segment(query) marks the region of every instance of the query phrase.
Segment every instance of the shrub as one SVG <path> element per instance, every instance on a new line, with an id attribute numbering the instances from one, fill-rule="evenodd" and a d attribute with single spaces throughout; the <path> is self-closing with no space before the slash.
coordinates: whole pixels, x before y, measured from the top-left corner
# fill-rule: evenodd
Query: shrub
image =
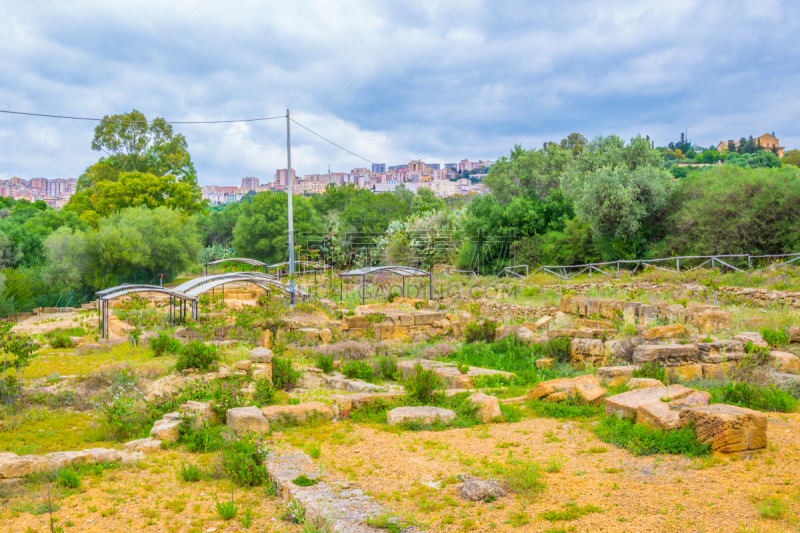
<path id="1" fill-rule="evenodd" d="M 238 512 L 238 507 L 232 500 L 227 502 L 217 502 L 216 505 L 217 512 L 221 519 L 228 521 L 235 518 Z"/>
<path id="2" fill-rule="evenodd" d="M 635 456 L 658 454 L 681 454 L 692 457 L 708 455 L 711 445 L 702 444 L 697 438 L 692 424 L 670 431 L 655 429 L 640 424 L 636 424 L 633 420 L 620 418 L 613 415 L 604 418 L 593 429 L 599 438 L 603 441 L 628 450 Z"/>
<path id="3" fill-rule="evenodd" d="M 220 466 L 223 473 L 239 486 L 259 486 L 268 480 L 266 468 L 263 463 L 264 455 L 258 448 L 257 444 L 251 439 L 241 439 L 233 440 L 223 449 Z"/>
<path id="4" fill-rule="evenodd" d="M 179 354 L 176 364 L 176 369 L 179 371 L 189 368 L 193 368 L 199 370 L 207 371 L 211 365 L 219 360 L 219 351 L 216 346 L 204 344 L 202 341 L 195 340 L 190 342 L 183 346 Z"/>
<path id="5" fill-rule="evenodd" d="M 223 380 L 217 380 L 212 387 L 210 396 L 213 401 L 213 409 L 216 415 L 221 418 L 225 417 L 228 409 L 242 407 L 247 404 L 247 399 L 242 390 L 243 383 L 237 377 L 234 377 Z"/>
<path id="6" fill-rule="evenodd" d="M 178 442 L 184 445 L 189 453 L 209 453 L 221 449 L 224 443 L 221 426 L 206 421 L 196 428 L 187 420 L 179 427 L 179 437 Z"/>
<path id="7" fill-rule="evenodd" d="M 409 375 L 402 382 L 409 398 L 415 400 L 424 404 L 435 403 L 441 399 L 443 392 L 443 383 L 433 370 L 426 370 L 421 365 L 417 364 Z"/>
<path id="8" fill-rule="evenodd" d="M 546 341 L 541 347 L 541 351 L 545 357 L 552 358 L 560 362 L 565 363 L 570 361 L 570 352 L 571 342 L 569 338 L 570 337 L 562 336 Z"/>
<path id="9" fill-rule="evenodd" d="M 448 358 L 452 357 L 456 353 L 457 349 L 451 343 L 439 343 L 435 345 L 427 347 L 423 350 L 423 357 L 427 359 Z"/>
<path id="10" fill-rule="evenodd" d="M 138 434 L 142 429 L 147 420 L 143 411 L 140 406 L 141 393 L 133 387 L 123 387 L 117 386 L 110 389 L 111 401 L 107 402 L 101 402 L 99 406 L 101 427 L 106 437 L 110 440 L 121 441 Z"/>
<path id="11" fill-rule="evenodd" d="M 797 410 L 798 400 L 785 391 L 777 388 L 773 385 L 765 386 L 742 382 L 736 383 L 727 383 L 723 390 L 721 400 L 725 403 L 764 411 L 781 412 L 793 412 Z"/>
<path id="12" fill-rule="evenodd" d="M 532 400 L 528 402 L 528 407 L 537 414 L 537 416 L 550 418 L 563 419 L 568 419 L 591 418 L 600 414 L 603 410 L 603 406 L 582 405 L 574 396 L 570 396 L 566 400 L 559 402 L 547 402 L 540 400 Z"/>
<path id="13" fill-rule="evenodd" d="M 467 343 L 484 342 L 489 343 L 495 341 L 496 330 L 497 326 L 496 322 L 488 320 L 479 321 L 473 322 L 467 325 L 464 332 L 464 336 Z"/>
<path id="14" fill-rule="evenodd" d="M 81 482 L 79 477 L 75 471 L 69 469 L 65 469 L 58 472 L 55 482 L 60 486 L 66 488 L 72 489 L 76 489 L 80 486 Z"/>
<path id="15" fill-rule="evenodd" d="M 273 357 L 272 364 L 273 366 L 272 381 L 274 388 L 288 391 L 293 389 L 301 375 L 300 373 L 292 368 L 292 363 L 289 358 Z"/>
<path id="16" fill-rule="evenodd" d="M 260 407 L 271 405 L 275 402 L 275 389 L 270 379 L 263 378 L 255 382 L 255 390 L 252 399 L 255 404 Z"/>
<path id="17" fill-rule="evenodd" d="M 333 355 L 329 355 L 321 353 L 318 353 L 316 357 L 315 365 L 325 373 L 329 373 L 333 370 L 334 366 L 334 359 Z"/>
<path id="18" fill-rule="evenodd" d="M 397 374 L 397 360 L 395 357 L 388 355 L 384 355 L 379 357 L 377 362 L 375 371 L 376 375 L 381 377 L 386 380 L 394 379 Z"/>
<path id="19" fill-rule="evenodd" d="M 318 354 L 329 356 L 333 359 L 338 359 L 342 360 L 349 359 L 364 359 L 368 358 L 374 354 L 376 350 L 375 345 L 364 341 L 344 341 L 316 348 Z"/>
<path id="20" fill-rule="evenodd" d="M 762 336 L 767 343 L 774 348 L 776 348 L 780 346 L 788 343 L 790 339 L 787 333 L 783 331 L 767 328 L 763 328 L 761 331 Z"/>
<path id="21" fill-rule="evenodd" d="M 667 378 L 666 369 L 657 362 L 654 361 L 644 363 L 640 369 L 633 371 L 632 377 L 637 378 L 646 378 L 655 379 L 665 384 L 667 383 Z"/>
<path id="22" fill-rule="evenodd" d="M 541 467 L 535 461 L 515 458 L 509 455 L 504 464 L 493 463 L 492 468 L 496 474 L 502 477 L 506 485 L 512 490 L 525 496 L 532 497 L 537 493 L 543 491 L 545 487 L 541 480 Z"/>
<path id="23" fill-rule="evenodd" d="M 551 521 L 569 521 L 576 520 L 587 514 L 596 513 L 603 513 L 602 509 L 593 505 L 578 506 L 575 502 L 570 502 L 565 504 L 563 510 L 552 510 L 543 512 L 539 514 L 540 518 Z"/>
<path id="24" fill-rule="evenodd" d="M 363 360 L 355 360 L 346 362 L 342 366 L 342 372 L 348 379 L 362 379 L 366 381 L 371 381 L 374 376 L 374 371 L 371 365 L 367 362 Z"/>
<path id="25" fill-rule="evenodd" d="M 46 334 L 45 337 L 52 348 L 61 349 L 75 348 L 75 344 L 70 338 L 68 332 L 60 329 L 56 329 Z"/>
<path id="26" fill-rule="evenodd" d="M 185 464 L 181 466 L 179 474 L 180 479 L 185 482 L 196 482 L 200 481 L 203 477 L 203 473 L 201 469 L 197 466 L 192 464 L 188 465 Z"/>
<path id="27" fill-rule="evenodd" d="M 296 478 L 291 481 L 296 485 L 302 487 L 306 487 L 316 485 L 320 481 L 316 479 L 308 478 L 304 473 Z"/>
<path id="28" fill-rule="evenodd" d="M 150 338 L 149 345 L 155 356 L 159 357 L 168 354 L 176 354 L 181 350 L 182 346 L 181 342 L 177 339 L 173 338 L 169 332 L 165 331 L 160 331 L 158 335 Z"/>

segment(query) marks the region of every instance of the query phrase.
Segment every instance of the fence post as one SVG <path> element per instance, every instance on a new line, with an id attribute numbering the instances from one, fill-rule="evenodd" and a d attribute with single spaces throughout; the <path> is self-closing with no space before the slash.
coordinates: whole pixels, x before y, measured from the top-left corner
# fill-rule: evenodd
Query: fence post
<path id="1" fill-rule="evenodd" d="M 748 270 L 752 270 L 751 257 L 749 254 L 748 257 Z"/>
<path id="2" fill-rule="evenodd" d="M 680 259 L 678 256 L 677 261 L 677 273 L 680 273 Z"/>

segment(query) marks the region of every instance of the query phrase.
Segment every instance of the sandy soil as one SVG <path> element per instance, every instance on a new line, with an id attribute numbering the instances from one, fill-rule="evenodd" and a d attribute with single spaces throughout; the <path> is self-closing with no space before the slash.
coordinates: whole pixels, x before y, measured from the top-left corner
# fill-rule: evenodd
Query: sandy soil
<path id="1" fill-rule="evenodd" d="M 96 314 L 89 315 L 84 313 L 71 312 L 69 313 L 50 313 L 39 316 L 30 317 L 21 321 L 12 328 L 13 332 L 30 334 L 45 333 L 59 328 L 64 329 L 75 327 L 84 324 L 85 329 L 96 328 L 98 319 Z"/>

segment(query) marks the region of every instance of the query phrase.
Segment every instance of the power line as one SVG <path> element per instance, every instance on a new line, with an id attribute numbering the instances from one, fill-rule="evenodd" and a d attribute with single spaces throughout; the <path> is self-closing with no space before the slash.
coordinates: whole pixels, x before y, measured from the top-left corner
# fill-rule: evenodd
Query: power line
<path id="1" fill-rule="evenodd" d="M 285 115 L 283 116 L 258 118 L 252 119 L 218 120 L 220 121 L 164 121 L 169 124 L 211 124 L 232 123 L 253 122 L 271 120 L 285 118 Z M 0 110 L 0 113 L 50 118 L 89 121 L 100 121 L 105 120 L 99 118 L 79 117 L 55 115 L 44 114 L 12 111 L 8 110 Z M 119 121 L 126 123 L 151 123 L 155 121 Z"/>
<path id="2" fill-rule="evenodd" d="M 301 124 L 293 119 L 289 119 L 294 123 L 308 131 L 314 135 L 324 140 L 346 152 L 351 154 L 370 163 L 375 164 L 374 162 L 349 150 L 318 134 L 312 130 Z"/>

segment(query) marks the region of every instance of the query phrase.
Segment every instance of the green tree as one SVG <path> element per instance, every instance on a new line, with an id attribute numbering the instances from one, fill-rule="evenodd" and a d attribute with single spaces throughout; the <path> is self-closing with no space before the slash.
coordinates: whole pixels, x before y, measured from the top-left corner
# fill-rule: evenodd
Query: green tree
<path id="1" fill-rule="evenodd" d="M 574 157 L 581 153 L 584 149 L 588 142 L 584 136 L 578 133 L 572 133 L 560 142 L 560 146 L 566 150 L 570 151 Z"/>
<path id="2" fill-rule="evenodd" d="M 572 163 L 572 153 L 557 145 L 551 143 L 546 150 L 525 150 L 517 144 L 509 155 L 502 157 L 493 164 L 484 182 L 488 188 L 501 204 L 505 205 L 521 195 L 532 196 L 542 200 L 548 196 L 551 190 L 558 188 L 561 180 L 570 170 Z"/>
<path id="3" fill-rule="evenodd" d="M 196 218 L 199 231 L 206 246 L 220 245 L 224 247 L 229 247 L 233 239 L 233 230 L 242 212 L 241 206 L 242 204 L 238 202 L 224 205 L 218 208 L 212 208 L 208 214 L 198 214 Z"/>
<path id="4" fill-rule="evenodd" d="M 661 165 L 661 156 L 658 150 L 651 148 L 649 139 L 639 136 L 635 137 L 626 145 L 620 137 L 613 134 L 607 137 L 599 136 L 592 140 L 575 160 L 575 172 L 566 175 L 573 181 L 572 177 L 582 178 L 604 167 L 614 168 L 621 166 L 633 171 L 641 167 L 656 166 Z M 562 188 L 565 181 L 562 180 Z"/>
<path id="5" fill-rule="evenodd" d="M 269 263 L 285 262 L 288 257 L 288 197 L 285 193 L 268 191 L 256 194 L 251 204 L 242 204 L 242 212 L 233 231 L 233 244 L 238 256 L 256 259 Z M 325 228 L 312 205 L 311 199 L 296 195 L 293 199 L 294 228 L 296 237 L 294 242 L 306 248 L 310 240 L 313 243 L 318 241 Z"/>
<path id="6" fill-rule="evenodd" d="M 433 191 L 429 188 L 419 188 L 411 203 L 411 212 L 416 215 L 438 211 L 444 208 L 444 201 L 441 199 L 436 197 Z"/>
<path id="7" fill-rule="evenodd" d="M 44 242 L 44 264 L 41 274 L 42 280 L 48 287 L 50 292 L 76 291 L 82 289 L 85 283 L 85 277 L 89 267 L 89 256 L 87 246 L 88 241 L 86 233 L 63 226 L 48 236 Z"/>
<path id="8" fill-rule="evenodd" d="M 152 208 L 163 206 L 173 209 L 179 209 L 187 213 L 202 212 L 206 209 L 207 202 L 201 200 L 201 194 L 199 189 L 189 183 L 177 181 L 173 175 L 158 176 L 150 173 L 132 172 L 122 172 L 118 181 L 103 181 L 96 184 L 96 193 L 92 195 L 93 210 L 101 216 L 107 216 L 114 212 L 130 207 L 146 206 Z"/>
<path id="9" fill-rule="evenodd" d="M 797 166 L 795 167 L 800 167 L 800 150 L 794 149 L 786 152 L 782 160 L 782 163 Z"/>

